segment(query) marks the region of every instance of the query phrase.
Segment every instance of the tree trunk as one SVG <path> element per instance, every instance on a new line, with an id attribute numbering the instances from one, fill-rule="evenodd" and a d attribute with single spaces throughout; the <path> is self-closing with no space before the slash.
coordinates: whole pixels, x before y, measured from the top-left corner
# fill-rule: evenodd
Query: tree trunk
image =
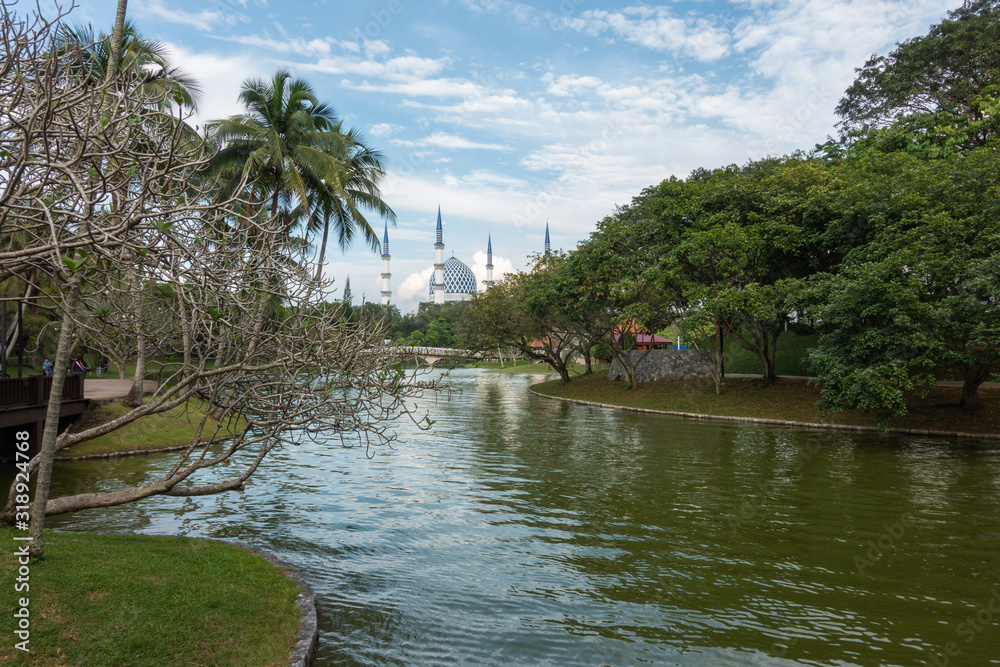
<path id="1" fill-rule="evenodd" d="M 766 386 L 772 384 L 776 381 L 777 377 L 774 371 L 773 361 L 765 354 L 760 357 L 763 369 L 763 381 Z"/>
<path id="2" fill-rule="evenodd" d="M 329 216 L 324 214 L 324 228 L 320 251 L 318 256 L 316 273 L 314 279 L 317 283 L 320 281 L 324 264 L 325 255 L 327 246 L 329 229 Z"/>
<path id="3" fill-rule="evenodd" d="M 38 291 L 38 285 L 40 269 L 36 267 L 33 270 L 25 291 L 25 300 L 27 304 L 28 310 L 33 316 L 37 316 L 38 312 L 38 305 L 35 297 Z"/>
<path id="4" fill-rule="evenodd" d="M 967 364 L 964 367 L 963 379 L 964 379 L 960 404 L 964 409 L 974 409 L 978 407 L 980 403 L 978 393 L 979 387 L 990 378 L 991 364 L 981 364 L 977 365 Z"/>
<path id="5" fill-rule="evenodd" d="M 185 375 L 190 372 L 192 359 L 192 349 L 191 324 L 188 311 L 185 302 L 183 289 L 177 287 L 176 292 L 178 306 L 177 306 L 182 336 L 182 343 L 184 370 Z M 172 271 L 174 279 L 179 286 L 181 283 L 181 279 L 175 262 L 175 258 L 172 258 Z"/>
<path id="6" fill-rule="evenodd" d="M 725 378 L 724 349 L 724 341 L 725 343 L 724 333 L 718 316 L 716 319 L 716 335 L 718 343 L 718 370 L 720 380 Z M 721 388 L 720 383 L 717 383 L 717 394 L 721 394 Z"/>
<path id="7" fill-rule="evenodd" d="M 74 321 L 69 310 L 79 290 L 80 279 L 77 275 L 70 281 L 70 289 L 67 295 L 54 363 L 54 370 L 39 454 L 39 465 L 36 475 L 35 493 L 31 509 L 29 535 L 32 540 L 29 547 L 29 552 L 32 557 L 39 558 L 44 555 L 44 546 L 43 533 L 45 522 L 45 512 L 50 490 L 52 469 L 55 455 L 64 385 L 67 373 L 66 368 L 68 364 L 73 344 Z"/>
<path id="8" fill-rule="evenodd" d="M 638 368 L 651 350 L 645 350 L 643 354 L 637 359 L 633 359 L 631 355 L 631 350 L 622 350 L 614 354 L 622 368 L 629 389 L 635 389 L 638 384 L 637 378 L 638 372 Z"/>
<path id="9" fill-rule="evenodd" d="M 722 349 L 721 346 L 711 352 L 712 377 L 715 388 L 716 395 L 720 395 L 723 393 L 722 386 L 722 381 L 724 377 L 724 362 Z"/>
<path id="10" fill-rule="evenodd" d="M 117 10 L 115 22 L 112 33 L 109 55 L 109 60 L 106 72 L 105 83 L 112 81 L 118 75 L 118 68 L 121 58 L 121 51 L 127 5 L 127 0 L 118 0 Z"/>
<path id="11" fill-rule="evenodd" d="M 123 405 L 130 407 L 137 407 L 143 405 L 146 358 L 146 353 L 145 336 L 139 333 L 138 338 L 136 368 L 135 373 L 132 379 L 133 384 L 129 392 L 123 400 Z"/>

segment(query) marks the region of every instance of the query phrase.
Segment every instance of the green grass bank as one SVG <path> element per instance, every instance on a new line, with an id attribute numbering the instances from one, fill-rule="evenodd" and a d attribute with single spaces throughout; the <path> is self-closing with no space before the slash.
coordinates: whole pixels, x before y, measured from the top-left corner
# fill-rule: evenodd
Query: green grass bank
<path id="1" fill-rule="evenodd" d="M 186 406 L 180 406 L 164 413 L 147 416 L 108 434 L 92 439 L 60 452 L 60 456 L 75 457 L 120 452 L 154 450 L 189 444 L 197 433 L 197 427 L 204 414 L 204 403 L 193 400 Z M 117 401 L 91 406 L 84 414 L 80 422 L 72 427 L 77 432 L 115 419 L 130 410 Z M 239 424 L 224 424 L 225 428 L 216 440 L 232 437 Z M 218 423 L 210 418 L 203 432 L 203 439 L 207 439 Z"/>
<path id="2" fill-rule="evenodd" d="M 101 535 L 46 532 L 46 558 L 30 563 L 29 591 L 16 592 L 14 584 L 19 565 L 13 551 L 21 544 L 13 540 L 15 531 L 5 528 L 0 533 L 4 545 L 2 602 L 8 613 L 8 639 L 0 648 L 0 664 L 41 666 L 126 665 L 133 667 L 168 667 L 184 665 L 210 665 L 224 667 L 283 667 L 297 638 L 299 613 L 295 604 L 299 588 L 264 558 L 231 545 L 187 538 L 128 535 Z M 15 648 L 11 614 L 22 596 L 29 599 L 31 656 Z"/>
<path id="3" fill-rule="evenodd" d="M 626 389 L 624 383 L 608 381 L 605 373 L 596 373 L 576 378 L 567 384 L 551 381 L 534 385 L 533 389 L 541 394 L 620 406 L 711 415 L 772 419 L 813 423 L 827 423 L 857 426 L 876 426 L 876 416 L 871 412 L 852 411 L 819 415 L 817 406 L 820 396 L 818 387 L 809 385 L 807 381 L 782 378 L 770 386 L 755 378 L 727 378 L 724 382 L 724 394 L 716 395 L 711 380 L 693 380 L 640 384 L 633 390 Z M 993 434 L 1000 434 L 1000 389 L 981 389 L 982 408 L 972 413 L 958 407 L 961 388 L 937 386 L 924 397 L 909 396 L 909 413 L 890 421 L 890 428 Z"/>

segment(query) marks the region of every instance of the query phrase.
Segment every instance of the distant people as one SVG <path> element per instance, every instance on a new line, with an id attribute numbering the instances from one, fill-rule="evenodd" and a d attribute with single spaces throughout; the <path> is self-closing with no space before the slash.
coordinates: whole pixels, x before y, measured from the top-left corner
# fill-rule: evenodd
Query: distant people
<path id="1" fill-rule="evenodd" d="M 85 376 L 88 371 L 89 371 L 89 367 L 87 366 L 82 354 L 77 357 L 72 366 L 72 372 L 81 374 Z"/>
<path id="2" fill-rule="evenodd" d="M 54 366 L 52 362 L 46 357 L 43 361 L 42 368 L 44 376 L 48 376 L 49 377 L 53 376 L 54 370 Z"/>
<path id="3" fill-rule="evenodd" d="M 108 362 L 107 358 L 102 357 L 98 362 L 95 371 L 96 377 L 99 378 L 102 376 L 102 372 L 107 368 Z"/>

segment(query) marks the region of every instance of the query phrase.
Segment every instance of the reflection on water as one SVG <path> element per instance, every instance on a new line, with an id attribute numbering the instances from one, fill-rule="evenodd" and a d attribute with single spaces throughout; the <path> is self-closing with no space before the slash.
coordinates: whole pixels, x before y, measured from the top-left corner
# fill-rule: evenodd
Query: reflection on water
<path id="1" fill-rule="evenodd" d="M 368 460 L 362 449 L 343 449 L 339 440 L 284 449 L 276 454 L 243 493 L 193 499 L 160 499 L 51 519 L 62 529 L 197 535 L 255 544 L 298 566 L 316 591 L 322 634 L 317 664 L 465 664 L 894 665 L 933 664 L 952 640 L 960 651 L 950 665 L 1000 664 L 1000 627 L 987 623 L 974 632 L 962 623 L 988 607 L 994 584 L 1000 586 L 1000 445 L 768 428 L 615 412 L 551 401 L 526 394 L 529 377 L 455 371 L 449 380 L 460 392 L 427 407 L 437 421 L 431 432 L 402 430 L 402 443 Z M 173 458 L 157 456 L 59 465 L 54 493 L 138 483 L 161 474 Z"/>

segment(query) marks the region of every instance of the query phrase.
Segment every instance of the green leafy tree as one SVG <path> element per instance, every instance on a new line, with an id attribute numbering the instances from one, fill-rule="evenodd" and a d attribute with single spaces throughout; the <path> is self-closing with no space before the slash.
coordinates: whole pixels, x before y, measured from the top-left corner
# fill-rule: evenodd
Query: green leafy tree
<path id="1" fill-rule="evenodd" d="M 1000 2 L 996 0 L 978 0 L 964 3 L 939 24 L 933 26 L 927 35 L 903 42 L 888 56 L 875 55 L 866 62 L 836 108 L 843 131 L 863 134 L 869 130 L 889 126 L 901 117 L 944 112 L 975 122 L 983 119 L 982 97 L 990 87 L 1000 84 Z"/>
<path id="2" fill-rule="evenodd" d="M 655 331 L 673 320 L 676 314 L 657 259 L 662 251 L 662 229 L 647 219 L 629 219 L 629 212 L 620 210 L 617 215 L 603 219 L 590 238 L 571 254 L 562 273 L 572 273 L 577 288 L 563 290 L 557 301 L 565 311 L 564 317 L 577 332 L 578 337 L 592 346 L 600 343 L 622 369 L 626 385 L 633 389 L 637 384 L 637 369 L 651 349 L 639 350 L 635 333 Z"/>
<path id="3" fill-rule="evenodd" d="M 537 259 L 533 270 L 529 273 L 509 274 L 486 291 L 475 295 L 463 323 L 466 329 L 470 348 L 492 353 L 499 349 L 514 349 L 529 358 L 547 362 L 558 374 L 562 382 L 570 382 L 569 363 L 577 345 L 563 310 L 553 300 L 556 271 L 566 257 L 560 253 L 549 253 Z"/>
<path id="4" fill-rule="evenodd" d="M 1000 209 L 1000 165 L 993 150 L 983 149 L 928 162 L 898 153 L 868 159 L 852 166 L 853 186 L 845 190 L 844 198 L 867 201 L 866 207 L 874 207 L 869 234 L 849 252 L 835 273 L 819 273 L 812 279 L 814 312 L 822 319 L 820 345 L 811 355 L 823 391 L 825 409 L 862 408 L 877 411 L 883 426 L 891 416 L 906 413 L 906 393 L 931 387 L 937 378 L 957 375 L 963 379 L 962 405 L 973 409 L 978 403 L 978 387 L 989 378 L 1000 357 L 1000 313 L 997 309 L 995 267 L 1000 251 L 1000 231 L 996 222 Z"/>
<path id="5" fill-rule="evenodd" d="M 352 300 L 353 302 L 353 297 L 350 284 L 350 278 L 351 277 L 347 276 L 342 294 L 342 303 L 347 310 L 353 307 Z"/>
<path id="6" fill-rule="evenodd" d="M 417 311 L 406 314 L 397 320 L 393 333 L 395 337 L 406 340 L 410 340 L 414 333 L 419 332 L 421 341 L 430 323 L 441 318 L 449 324 L 456 337 L 456 347 L 466 348 L 465 334 L 461 321 L 470 308 L 470 301 L 456 301 L 443 304 L 428 302 L 420 303 Z"/>
<path id="7" fill-rule="evenodd" d="M 673 286 L 679 311 L 694 308 L 701 312 L 699 322 L 708 311 L 714 323 L 718 347 L 722 349 L 725 338 L 756 355 L 761 363 L 765 384 L 775 381 L 775 359 L 778 338 L 785 329 L 793 307 L 792 290 L 795 278 L 808 273 L 818 254 L 814 248 L 820 236 L 803 223 L 810 216 L 801 208 L 802 191 L 810 186 L 812 179 L 784 178 L 784 171 L 802 168 L 798 160 L 771 160 L 700 174 L 692 180 L 697 193 L 683 218 L 679 238 L 662 250 L 661 270 Z"/>

